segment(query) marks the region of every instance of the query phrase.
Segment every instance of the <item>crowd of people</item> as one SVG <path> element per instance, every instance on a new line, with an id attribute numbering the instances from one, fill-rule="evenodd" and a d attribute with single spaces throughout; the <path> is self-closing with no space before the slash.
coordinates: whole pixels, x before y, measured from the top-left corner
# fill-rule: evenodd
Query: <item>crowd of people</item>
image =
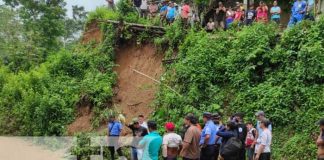
<path id="1" fill-rule="evenodd" d="M 231 6 L 230 4 L 225 4 L 221 1 L 213 6 L 212 7 L 212 12 L 211 16 L 204 16 L 204 14 L 197 14 L 198 10 L 193 4 L 186 0 L 180 4 L 167 0 L 158 1 L 150 0 L 132 0 L 133 5 L 137 12 L 140 17 L 144 18 L 148 18 L 152 19 L 159 16 L 161 26 L 166 23 L 166 24 L 170 25 L 177 19 L 181 20 L 185 26 L 193 25 L 198 24 L 203 25 L 208 32 L 211 32 L 217 29 L 227 29 L 234 21 L 240 25 L 250 25 L 254 22 L 259 22 L 266 23 L 270 21 L 274 21 L 275 23 L 280 24 L 281 20 L 281 15 L 282 11 L 278 4 L 277 0 L 274 0 L 272 4 L 267 4 L 261 0 L 258 5 L 254 4 L 249 4 L 249 6 L 244 7 L 243 3 L 237 2 L 235 6 Z M 311 16 L 312 11 L 314 7 L 314 0 L 295 0 L 295 1 L 291 9 L 291 16 L 289 21 L 288 26 L 292 26 L 304 19 L 315 19 Z M 107 0 L 108 4 L 110 8 L 114 9 L 114 0 Z M 208 18 L 206 20 L 203 18 Z"/>
<path id="2" fill-rule="evenodd" d="M 166 160 L 175 160 L 181 157 L 184 160 L 215 160 L 219 159 L 228 160 L 270 160 L 271 155 L 272 129 L 270 121 L 265 117 L 265 113 L 259 110 L 256 114 L 257 121 L 255 127 L 252 122 L 244 123 L 244 113 L 236 113 L 227 120 L 226 123 L 222 123 L 222 117 L 218 113 L 212 114 L 208 112 L 203 113 L 202 117 L 203 121 L 203 129 L 198 122 L 198 117 L 192 114 L 189 114 L 184 117 L 183 126 L 181 126 L 179 134 L 175 132 L 177 128 L 173 122 L 166 122 L 164 126 L 165 130 L 163 137 L 156 131 L 158 127 L 156 122 L 152 121 L 145 122 L 143 114 L 133 119 L 132 123 L 126 126 L 132 130 L 133 138 L 131 150 L 132 160 L 158 160 L 159 158 L 160 149 L 162 148 L 162 157 Z M 121 135 L 122 128 L 122 123 L 117 120 L 114 116 L 111 115 L 108 126 L 108 137 L 117 137 Z M 124 156 L 120 148 L 113 145 L 109 145 L 109 149 L 111 154 L 111 159 L 115 159 L 115 150 L 120 156 Z M 118 137 L 109 143 L 118 144 Z"/>

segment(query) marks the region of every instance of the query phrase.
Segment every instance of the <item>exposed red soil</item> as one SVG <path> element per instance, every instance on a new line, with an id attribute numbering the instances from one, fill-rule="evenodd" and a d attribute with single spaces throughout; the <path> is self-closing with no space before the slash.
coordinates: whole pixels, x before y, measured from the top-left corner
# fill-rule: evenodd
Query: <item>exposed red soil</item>
<path id="1" fill-rule="evenodd" d="M 113 105 L 117 111 L 124 114 L 128 123 L 133 118 L 141 114 L 148 118 L 153 110 L 150 106 L 153 101 L 159 85 L 157 83 L 150 79 L 131 70 L 135 69 L 155 79 L 159 80 L 162 73 L 163 72 L 162 65 L 163 54 L 157 53 L 155 46 L 151 44 L 137 45 L 136 42 L 131 41 L 127 43 L 120 45 L 116 51 L 116 66 L 113 70 L 118 74 L 117 84 L 114 89 L 115 95 L 113 99 Z M 78 132 L 84 132 L 93 130 L 91 123 L 91 119 L 93 115 L 89 103 L 77 105 L 78 115 L 75 121 L 68 126 L 68 136 Z M 81 43 L 85 44 L 91 41 L 99 43 L 102 41 L 102 34 L 96 22 L 87 26 L 87 30 L 83 35 Z M 96 131 L 100 131 L 106 128 L 105 126 L 100 126 Z"/>
<path id="2" fill-rule="evenodd" d="M 118 75 L 118 80 L 116 88 L 117 94 L 113 99 L 114 104 L 118 110 L 125 115 L 127 121 L 128 121 L 142 113 L 146 117 L 148 117 L 152 111 L 150 105 L 154 99 L 157 90 L 159 85 L 152 80 L 146 77 L 135 72 L 131 69 L 135 69 L 155 79 L 159 80 L 162 73 L 163 72 L 162 65 L 163 54 L 158 54 L 154 45 L 150 44 L 146 44 L 142 46 L 137 45 L 134 43 L 129 43 L 121 46 L 116 55 L 116 63 L 118 66 L 114 68 Z"/>
<path id="3" fill-rule="evenodd" d="M 100 43 L 102 40 L 102 33 L 97 23 L 92 23 L 88 25 L 87 28 L 86 32 L 84 32 L 82 38 L 81 42 L 84 44 L 85 44 L 91 41 L 95 41 L 96 43 Z"/>
<path id="4" fill-rule="evenodd" d="M 88 105 L 85 106 L 81 105 L 78 108 L 78 112 L 77 110 L 78 115 L 74 122 L 69 125 L 67 129 L 68 135 L 73 135 L 74 133 L 81 132 L 85 132 L 90 131 L 92 130 L 91 121 L 92 115 L 93 115 L 91 111 L 91 107 Z"/>

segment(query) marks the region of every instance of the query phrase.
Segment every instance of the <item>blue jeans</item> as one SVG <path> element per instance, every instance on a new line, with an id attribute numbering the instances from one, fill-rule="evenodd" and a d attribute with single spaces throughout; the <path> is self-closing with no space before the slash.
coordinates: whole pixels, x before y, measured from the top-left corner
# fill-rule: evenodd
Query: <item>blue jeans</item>
<path id="1" fill-rule="evenodd" d="M 134 160 L 138 160 L 137 153 L 137 149 L 134 147 L 132 147 L 131 149 L 131 153 L 132 157 L 131 155 L 132 158 L 130 159 Z"/>
<path id="2" fill-rule="evenodd" d="M 254 152 L 254 147 L 252 148 L 248 147 L 250 148 L 246 148 L 247 152 L 247 154 L 248 160 L 253 160 Z"/>

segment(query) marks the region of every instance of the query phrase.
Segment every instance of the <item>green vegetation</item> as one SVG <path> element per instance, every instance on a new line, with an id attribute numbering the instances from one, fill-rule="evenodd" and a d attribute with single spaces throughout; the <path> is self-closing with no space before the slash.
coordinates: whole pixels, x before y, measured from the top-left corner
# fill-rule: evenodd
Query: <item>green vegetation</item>
<path id="1" fill-rule="evenodd" d="M 27 24 L 39 25 L 43 27 L 48 26 L 42 20 L 41 16 L 39 20 L 31 19 L 18 19 L 18 12 L 1 5 L 0 13 L 3 13 L 4 17 L 0 26 L 1 40 L 0 50 L 2 51 L 0 66 L 0 122 L 1 134 L 10 135 L 38 136 L 45 135 L 64 135 L 66 131 L 66 126 L 74 120 L 77 114 L 77 107 L 85 103 L 91 105 L 95 112 L 95 116 L 92 121 L 93 127 L 98 127 L 99 125 L 106 116 L 98 113 L 103 109 L 107 108 L 107 104 L 113 95 L 112 87 L 115 82 L 115 74 L 112 70 L 114 64 L 113 60 L 115 40 L 115 28 L 107 26 L 102 29 L 106 33 L 101 44 L 90 43 L 87 45 L 68 43 L 70 47 L 67 49 L 52 44 L 63 44 L 59 37 L 72 38 L 69 36 L 76 32 L 82 24 L 83 9 L 78 7 L 73 8 L 74 12 L 73 19 L 62 17 L 55 19 L 50 18 L 46 23 L 50 24 L 58 21 L 67 22 L 67 26 L 60 26 L 62 31 L 68 26 L 72 27 L 69 35 L 67 31 L 61 35 L 57 29 L 54 34 L 39 36 L 39 41 L 35 41 L 29 37 L 35 38 L 35 34 L 40 35 L 44 34 L 39 27 L 26 27 Z M 20 2 L 25 7 L 19 8 L 19 15 L 28 11 L 47 9 L 55 6 L 57 11 L 62 7 L 60 4 L 29 4 L 26 2 Z M 43 16 L 46 16 L 53 12 L 45 10 Z M 57 28 L 59 26 L 55 25 L 46 29 L 51 31 L 51 27 Z M 47 41 L 49 44 L 38 44 L 40 40 L 42 43 Z M 53 37 L 57 37 L 51 40 L 43 40 Z"/>
<path id="2" fill-rule="evenodd" d="M 164 51 L 166 59 L 177 58 L 174 64 L 166 66 L 166 72 L 161 79 L 162 83 L 156 97 L 154 114 L 152 118 L 162 124 L 167 121 L 177 122 L 178 127 L 182 124 L 181 117 L 190 112 L 200 115 L 203 111 L 220 112 L 224 115 L 224 119 L 231 114 L 238 111 L 246 113 L 247 120 L 253 120 L 253 113 L 258 110 L 264 110 L 274 125 L 273 159 L 313 159 L 316 147 L 313 141 L 318 129 L 314 124 L 324 113 L 324 31 L 324 16 L 317 22 L 303 22 L 279 35 L 275 25 L 256 24 L 248 27 L 236 27 L 228 31 L 209 34 L 198 29 L 184 30 L 179 21 L 166 28 L 166 34 L 162 37 L 154 39 L 154 43 Z M 90 23 L 97 20 L 120 20 L 148 25 L 158 25 L 158 19 L 150 20 L 138 18 L 128 1 L 123 0 L 119 3 L 117 13 L 102 7 L 90 13 L 86 21 L 82 8 L 74 7 L 75 13 L 73 19 L 68 19 L 65 15 L 63 0 L 37 3 L 33 1 L 15 0 L 4 0 L 12 6 L 21 6 L 17 11 L 0 5 L 0 12 L 3 17 L 0 21 L 0 94 L 0 133 L 8 135 L 28 135 L 32 136 L 49 135 L 65 135 L 67 126 L 75 119 L 77 112 L 77 106 L 84 103 L 91 104 L 95 116 L 92 120 L 92 124 L 95 129 L 113 111 L 106 107 L 113 95 L 112 87 L 115 83 L 116 76 L 112 69 L 114 65 L 114 48 L 116 44 L 117 35 L 128 40 L 132 37 L 132 33 L 125 30 L 120 33 L 111 25 L 100 25 L 104 36 L 101 44 L 91 43 L 84 45 L 76 44 L 72 34 L 81 29 L 85 22 Z M 88 143 L 90 134 L 77 134 L 80 139 L 72 149 L 73 153 L 80 156 L 98 153 L 98 148 L 89 147 Z M 137 37 L 141 43 L 152 36 L 144 32 Z M 175 92 L 165 86 L 171 86 Z"/>
<path id="3" fill-rule="evenodd" d="M 198 32 L 192 31 L 187 34 L 185 40 L 180 44 L 177 62 L 167 67 L 168 69 L 162 78 L 163 82 L 157 95 L 156 110 L 153 117 L 161 124 L 166 121 L 177 122 L 179 127 L 182 123 L 179 118 L 190 112 L 200 115 L 203 111 L 220 112 L 228 116 L 239 111 L 246 113 L 247 120 L 254 120 L 254 113 L 258 110 L 264 110 L 274 125 L 274 159 L 311 159 L 315 157 L 316 147 L 313 142 L 317 129 L 315 123 L 324 113 L 324 72 L 323 68 L 324 62 L 324 16 L 317 22 L 304 22 L 291 29 L 287 29 L 280 38 L 275 25 L 256 24 L 250 27 L 242 27 L 238 33 L 235 29 L 225 32 L 221 32 L 211 35 L 203 31 Z M 180 95 L 163 86 L 170 86 L 177 91 Z M 177 40 L 173 43 L 178 43 L 182 40 Z"/>

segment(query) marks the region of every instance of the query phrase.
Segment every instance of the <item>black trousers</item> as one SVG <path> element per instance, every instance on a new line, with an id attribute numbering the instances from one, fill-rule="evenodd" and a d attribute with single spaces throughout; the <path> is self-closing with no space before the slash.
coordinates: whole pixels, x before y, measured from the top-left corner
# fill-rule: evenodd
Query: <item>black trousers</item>
<path id="1" fill-rule="evenodd" d="M 241 151 L 239 153 L 239 159 L 242 160 L 246 160 L 246 151 L 244 147 L 243 146 L 243 150 L 242 148 Z"/>
<path id="2" fill-rule="evenodd" d="M 271 154 L 269 153 L 261 153 L 259 159 L 260 160 L 270 160 L 271 156 Z"/>
<path id="3" fill-rule="evenodd" d="M 207 146 L 201 149 L 201 151 L 200 160 L 215 160 L 215 147 L 217 146 L 213 145 L 207 145 Z"/>
<path id="4" fill-rule="evenodd" d="M 219 156 L 220 152 L 220 145 L 215 145 L 215 159 L 217 160 Z"/>
<path id="5" fill-rule="evenodd" d="M 115 147 L 113 146 L 109 146 L 108 148 L 110 152 L 111 160 L 114 160 L 115 158 Z M 123 156 L 123 154 L 120 147 L 119 149 L 118 147 L 117 152 L 119 156 Z"/>

